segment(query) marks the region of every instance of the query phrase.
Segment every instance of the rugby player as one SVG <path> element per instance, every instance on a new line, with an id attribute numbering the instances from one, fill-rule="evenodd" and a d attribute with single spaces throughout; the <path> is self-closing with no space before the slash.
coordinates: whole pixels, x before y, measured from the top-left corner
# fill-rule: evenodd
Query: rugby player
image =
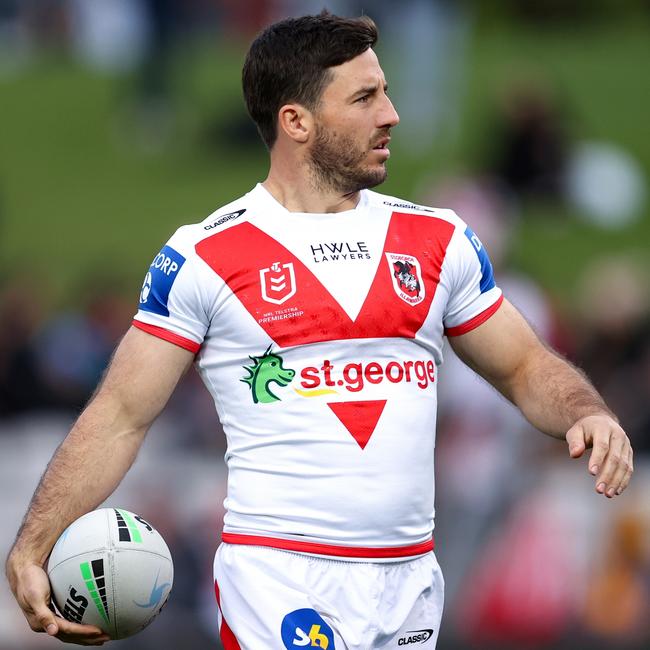
<path id="1" fill-rule="evenodd" d="M 149 427 L 190 365 L 194 363 L 211 393 L 227 437 L 228 492 L 222 542 L 215 555 L 214 572 L 221 640 L 227 650 L 307 647 L 360 649 L 417 645 L 435 648 L 443 607 L 443 579 L 433 551 L 436 392 L 445 335 L 461 358 L 513 402 L 537 429 L 566 442 L 573 459 L 592 447 L 589 464 L 597 492 L 611 498 L 625 490 L 632 473 L 632 451 L 628 438 L 597 392 L 582 374 L 542 343 L 497 286 L 487 253 L 478 238 L 452 210 L 417 205 L 369 190 L 385 181 L 392 133 L 399 120 L 373 47 L 378 35 L 371 18 L 345 19 L 326 13 L 271 24 L 251 45 L 243 70 L 244 95 L 251 115 L 271 155 L 267 180 L 199 223 L 181 227 L 154 258 L 144 279 L 137 316 L 117 349 L 99 389 L 51 461 L 37 489 L 6 566 L 12 589 L 32 629 L 78 644 L 99 645 L 108 639 L 99 629 L 63 620 L 51 611 L 44 563 L 56 539 L 73 520 L 97 506 L 113 492 L 133 461 Z"/>

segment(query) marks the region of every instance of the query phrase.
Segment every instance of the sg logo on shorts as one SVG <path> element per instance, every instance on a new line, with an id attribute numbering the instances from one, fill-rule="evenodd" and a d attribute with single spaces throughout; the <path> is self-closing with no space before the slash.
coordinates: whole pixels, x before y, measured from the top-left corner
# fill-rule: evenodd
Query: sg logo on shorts
<path id="1" fill-rule="evenodd" d="M 324 650 L 335 650 L 333 631 L 317 612 L 312 609 L 305 608 L 293 611 L 284 617 L 281 627 L 281 634 L 284 645 L 289 650 L 294 650 L 298 648 L 320 648 Z"/>

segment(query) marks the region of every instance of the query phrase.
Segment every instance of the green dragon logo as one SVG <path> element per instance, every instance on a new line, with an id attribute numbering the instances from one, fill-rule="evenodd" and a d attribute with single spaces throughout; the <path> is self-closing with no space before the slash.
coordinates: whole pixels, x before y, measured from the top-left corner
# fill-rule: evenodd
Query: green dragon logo
<path id="1" fill-rule="evenodd" d="M 282 358 L 278 355 L 271 352 L 271 344 L 262 356 L 249 356 L 254 365 L 250 366 L 244 366 L 244 368 L 250 375 L 240 380 L 250 386 L 254 403 L 268 403 L 280 400 L 270 389 L 270 384 L 274 382 L 282 387 L 287 386 L 291 382 L 295 375 L 295 370 L 284 368 Z"/>

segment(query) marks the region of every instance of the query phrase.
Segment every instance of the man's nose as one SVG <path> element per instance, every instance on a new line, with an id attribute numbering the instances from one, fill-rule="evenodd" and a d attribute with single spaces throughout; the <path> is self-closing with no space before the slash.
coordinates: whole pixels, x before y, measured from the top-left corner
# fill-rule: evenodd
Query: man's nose
<path id="1" fill-rule="evenodd" d="M 400 119 L 398 114 L 393 105 L 389 97 L 385 95 L 385 106 L 384 106 L 380 117 L 381 127 L 386 127 L 391 128 L 395 126 L 399 123 Z"/>

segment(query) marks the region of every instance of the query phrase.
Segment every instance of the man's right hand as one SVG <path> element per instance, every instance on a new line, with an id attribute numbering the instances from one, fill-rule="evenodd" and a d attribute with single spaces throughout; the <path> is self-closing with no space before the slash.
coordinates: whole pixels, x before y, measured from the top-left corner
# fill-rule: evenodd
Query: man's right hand
<path id="1" fill-rule="evenodd" d="M 110 638 L 97 627 L 68 622 L 52 611 L 49 579 L 43 569 L 45 559 L 63 530 L 80 516 L 94 509 L 112 493 L 132 464 L 150 425 L 164 407 L 180 378 L 194 361 L 194 353 L 167 341 L 132 327 L 121 341 L 100 387 L 52 458 L 34 495 L 6 565 L 7 575 L 13 592 L 32 630 L 47 633 L 65 642 L 83 645 L 100 645 Z"/>
<path id="2" fill-rule="evenodd" d="M 45 633 L 56 637 L 64 642 L 82 645 L 99 646 L 110 640 L 109 636 L 96 626 L 76 624 L 68 621 L 56 615 L 51 606 L 51 596 L 50 585 L 47 575 L 41 566 L 34 563 L 21 566 L 15 566 L 10 558 L 7 565 L 7 572 L 13 593 L 25 616 L 32 630 L 36 632 Z"/>

